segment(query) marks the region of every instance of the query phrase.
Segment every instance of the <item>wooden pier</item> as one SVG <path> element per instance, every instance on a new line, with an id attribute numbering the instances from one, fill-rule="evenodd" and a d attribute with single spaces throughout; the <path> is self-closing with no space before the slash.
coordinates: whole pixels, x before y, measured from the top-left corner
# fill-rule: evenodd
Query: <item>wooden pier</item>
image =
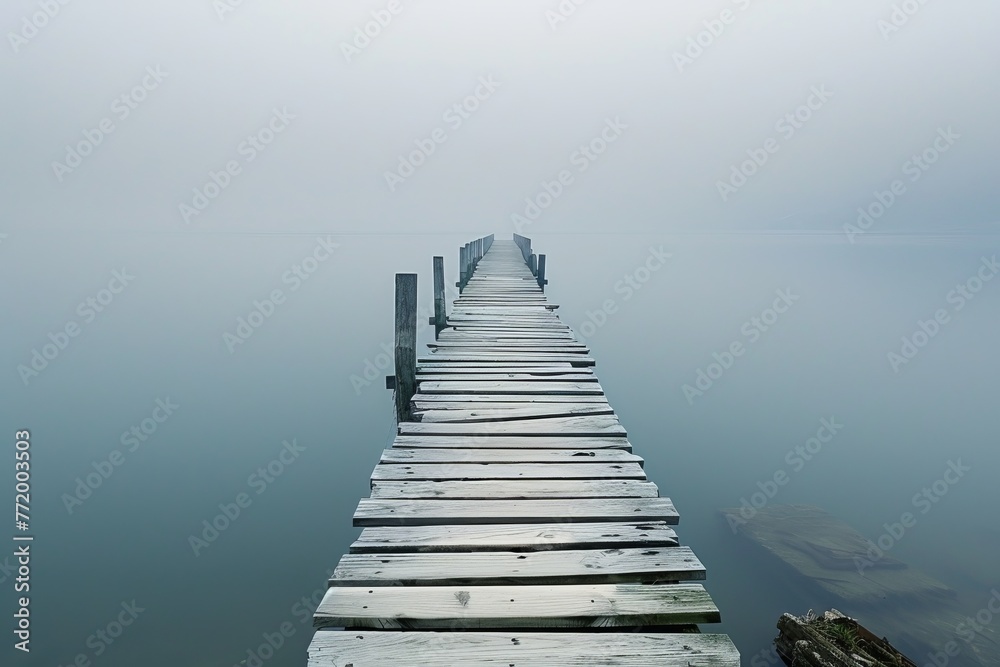
<path id="1" fill-rule="evenodd" d="M 386 381 L 396 392 L 398 435 L 373 470 L 370 497 L 360 500 L 353 522 L 364 530 L 340 561 L 313 618 L 317 630 L 309 649 L 309 667 L 511 667 L 616 666 L 739 667 L 739 654 L 727 635 L 700 633 L 699 624 L 719 623 L 721 614 L 702 585 L 706 569 L 673 530 L 679 513 L 647 477 L 593 370 L 591 352 L 556 315 L 545 294 L 545 256 L 532 254 L 530 239 L 515 235 L 514 241 L 494 241 L 492 235 L 465 245 L 459 253 L 458 296 L 450 314 L 445 312 L 443 258 L 434 258 L 435 340 L 428 355 L 416 359 L 416 275 L 396 275 L 396 375 Z"/>

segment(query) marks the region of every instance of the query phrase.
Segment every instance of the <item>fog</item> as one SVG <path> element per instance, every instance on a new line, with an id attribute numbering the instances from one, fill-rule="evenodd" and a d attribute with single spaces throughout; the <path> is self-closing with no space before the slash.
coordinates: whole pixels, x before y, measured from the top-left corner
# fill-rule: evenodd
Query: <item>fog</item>
<path id="1" fill-rule="evenodd" d="M 707 586 L 724 620 L 702 630 L 729 633 L 748 663 L 769 646 L 778 614 L 838 605 L 779 568 L 719 518 L 783 470 L 789 479 L 768 502 L 820 505 L 874 541 L 907 510 L 918 517 L 890 553 L 953 587 L 971 616 L 1000 588 L 996 387 L 998 304 L 997 168 L 996 4 L 987 2 L 582 2 L 260 2 L 18 2 L 0 9 L 6 42 L 0 73 L 4 97 L 0 265 L 2 426 L 12 451 L 16 430 L 31 430 L 32 638 L 30 656 L 4 645 L 4 664 L 70 664 L 82 653 L 96 665 L 236 665 L 286 622 L 295 630 L 266 665 L 303 665 L 311 630 L 308 603 L 357 534 L 350 517 L 395 426 L 382 355 L 392 336 L 393 273 L 418 272 L 421 309 L 431 308 L 431 257 L 445 256 L 448 283 L 454 285 L 458 245 L 487 234 L 528 236 L 548 260 L 549 295 L 563 320 L 590 344 L 600 380 L 648 473 L 682 513 L 678 533 L 708 567 Z M 252 500 L 229 527 L 201 547 L 190 539 L 242 492 Z M 970 470 L 924 511 L 912 499 L 959 460 Z M 789 453 L 815 435 L 824 418 L 843 425 L 831 441 L 797 465 Z M 113 643 L 94 638 L 134 600 L 135 619 Z M 295 457 L 269 482 L 252 476 L 294 442 Z M 13 572 L 0 556 L 3 610 L 16 610 Z M 77 489 L 117 452 L 120 457 L 96 488 Z M 659 271 L 641 271 L 651 253 L 671 254 Z M 422 317 L 418 345 L 434 336 Z"/>

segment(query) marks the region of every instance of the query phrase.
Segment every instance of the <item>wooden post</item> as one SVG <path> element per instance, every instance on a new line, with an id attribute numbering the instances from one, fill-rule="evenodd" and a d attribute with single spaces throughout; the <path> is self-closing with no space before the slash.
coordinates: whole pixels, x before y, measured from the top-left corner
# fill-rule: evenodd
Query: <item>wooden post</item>
<path id="1" fill-rule="evenodd" d="M 546 263 L 546 254 L 541 254 L 537 256 L 537 281 L 540 288 L 544 291 L 547 280 L 545 279 Z"/>
<path id="2" fill-rule="evenodd" d="M 397 422 L 411 421 L 410 402 L 416 390 L 416 324 L 417 302 L 417 274 L 395 274 L 395 345 L 394 349 L 395 371 L 395 397 Z"/>
<path id="3" fill-rule="evenodd" d="M 432 322 L 435 327 L 435 339 L 437 339 L 441 331 L 445 328 L 447 319 L 444 274 L 444 258 L 440 256 L 433 256 L 433 282 L 434 316 Z"/>
<path id="4" fill-rule="evenodd" d="M 465 265 L 464 261 L 465 259 L 465 248 L 460 246 L 459 251 L 458 274 L 458 280 L 455 287 L 459 287 L 459 294 L 464 287 Z"/>
<path id="5" fill-rule="evenodd" d="M 529 257 L 529 259 L 527 263 L 530 270 L 533 276 L 537 275 L 536 260 L 536 256 L 533 252 Z"/>
<path id="6" fill-rule="evenodd" d="M 471 243 L 465 243 L 465 276 L 463 280 L 463 289 L 468 283 L 471 277 L 472 269 L 472 252 Z"/>

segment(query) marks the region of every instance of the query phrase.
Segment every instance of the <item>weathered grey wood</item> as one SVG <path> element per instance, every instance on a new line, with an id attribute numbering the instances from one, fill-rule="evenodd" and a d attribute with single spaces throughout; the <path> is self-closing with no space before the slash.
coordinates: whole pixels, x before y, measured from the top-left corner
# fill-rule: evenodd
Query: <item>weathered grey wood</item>
<path id="1" fill-rule="evenodd" d="M 499 551 L 462 553 L 458 552 L 379 554 L 347 554 L 342 557 L 330 580 L 331 586 L 460 586 L 553 584 L 640 583 L 655 584 L 705 579 L 705 568 L 688 546 L 661 548 L 625 548 L 522 552 Z"/>
<path id="2" fill-rule="evenodd" d="M 350 547 L 351 553 L 518 551 L 535 551 L 590 548 L 594 549 L 672 547 L 678 546 L 677 534 L 663 521 L 642 522 L 556 523 L 374 527 L 363 529 L 359 538 Z"/>
<path id="3" fill-rule="evenodd" d="M 509 381 L 530 382 L 597 382 L 597 377 L 591 373 L 584 373 L 564 372 L 558 375 L 546 374 L 536 374 L 529 372 L 514 372 L 505 371 L 488 374 L 459 374 L 423 373 L 416 379 L 420 382 L 505 382 Z"/>
<path id="4" fill-rule="evenodd" d="M 362 499 L 354 515 L 354 526 L 427 525 L 507 523 L 550 523 L 554 521 L 578 522 L 658 520 L 675 526 L 679 518 L 670 498 L 543 499 L 494 501 L 488 500 L 422 500 Z"/>
<path id="5" fill-rule="evenodd" d="M 517 403 L 501 403 L 499 404 L 475 404 L 480 406 L 469 410 L 457 409 L 462 404 L 447 404 L 450 408 L 424 410 L 415 408 L 413 414 L 416 420 L 422 422 L 449 423 L 469 423 L 577 416 L 586 415 L 610 415 L 614 414 L 609 404 L 550 404 L 548 408 L 535 407 L 519 408 Z"/>
<path id="6" fill-rule="evenodd" d="M 503 324 L 515 323 L 537 328 L 549 325 L 567 327 L 556 314 L 546 310 L 529 311 L 524 310 L 520 312 L 506 314 L 502 320 L 492 313 L 476 313 L 466 314 L 461 312 L 453 313 L 450 319 L 470 324 L 479 323 L 490 326 L 499 326 Z"/>
<path id="7" fill-rule="evenodd" d="M 529 340 L 509 339 L 511 340 L 481 341 L 470 340 L 464 341 L 439 341 L 426 344 L 429 348 L 437 350 L 447 350 L 477 348 L 485 349 L 490 352 L 499 350 L 510 351 L 530 351 L 536 349 L 564 353 L 589 352 L 589 348 L 585 344 L 574 341 Z"/>
<path id="8" fill-rule="evenodd" d="M 667 633 L 543 632 L 511 633 L 461 632 L 457 633 L 429 632 L 412 633 L 368 631 L 346 632 L 322 632 L 317 632 L 309 647 L 309 667 L 425 667 L 593 667 L 597 665 L 611 667 L 740 667 L 740 654 L 727 635 L 715 634 Z"/>
<path id="9" fill-rule="evenodd" d="M 375 467 L 371 476 L 371 481 L 386 480 L 452 480 L 475 479 L 598 479 L 602 478 L 625 479 L 646 479 L 642 467 L 635 463 L 625 463 L 601 464 L 596 463 L 538 464 L 496 463 L 464 464 L 384 464 L 380 463 Z"/>
<path id="10" fill-rule="evenodd" d="M 415 436 L 397 435 L 393 443 L 394 448 L 444 448 L 453 447 L 466 448 L 474 446 L 480 448 L 540 448 L 553 449 L 557 448 L 586 449 L 619 448 L 631 452 L 632 446 L 626 437 L 616 436 L 586 437 L 539 437 L 495 436 L 479 439 L 442 436 Z"/>
<path id="11" fill-rule="evenodd" d="M 371 483 L 371 497 L 387 499 L 492 499 L 496 500 L 511 499 L 596 498 L 625 497 L 659 497 L 657 485 L 649 481 L 608 479 L 585 480 L 501 480 L 405 481 L 377 481 Z"/>
<path id="12" fill-rule="evenodd" d="M 486 437 L 499 435 L 552 436 L 605 436 L 610 435 L 627 436 L 626 431 L 615 416 L 611 415 L 583 416 L 528 419 L 523 420 L 492 422 L 458 423 L 423 422 L 407 422 L 399 424 L 398 432 L 403 435 L 433 435 Z"/>
<path id="13" fill-rule="evenodd" d="M 603 389 L 598 382 L 548 382 L 544 383 L 520 381 L 470 381 L 466 382 L 450 381 L 423 381 L 420 386 L 420 392 L 424 394 L 527 394 L 578 395 L 582 394 L 597 395 L 603 395 Z"/>
<path id="14" fill-rule="evenodd" d="M 449 329 L 444 332 L 441 343 L 463 342 L 486 345 L 495 342 L 502 345 L 513 342 L 520 342 L 525 344 L 521 347 L 553 346 L 557 347 L 567 343 L 579 343 L 571 329 L 557 330 L 535 329 L 528 330 L 511 328 L 503 330 L 493 329 L 471 329 L 462 327 L 453 323 L 449 323 Z M 430 354 L 441 354 L 445 349 L 434 348 Z"/>
<path id="15" fill-rule="evenodd" d="M 485 629 L 563 627 L 622 627 L 640 625 L 676 625 L 720 622 L 719 611 L 701 584 L 646 585 L 642 584 L 583 584 L 579 585 L 480 586 L 330 587 L 315 613 L 314 626 L 319 627 L 402 629 Z"/>
<path id="16" fill-rule="evenodd" d="M 353 523 L 365 529 L 338 566 L 315 620 L 317 627 L 346 627 L 350 632 L 318 632 L 311 648 L 311 667 L 565 666 L 665 664 L 671 667 L 737 667 L 740 658 L 728 638 L 698 635 L 695 623 L 719 621 L 718 611 L 702 587 L 674 582 L 705 577 L 704 567 L 669 527 L 679 520 L 675 507 L 647 478 L 593 371 L 588 347 L 556 315 L 545 295 L 546 256 L 533 254 L 527 237 L 495 243 L 491 235 L 466 243 L 459 266 L 460 296 L 443 316 L 443 259 L 439 290 L 435 257 L 435 341 L 419 362 L 408 420 L 399 420 L 398 435 L 371 474 L 371 497 L 360 500 Z M 657 629 L 655 634 L 540 633 L 548 628 Z M 365 627 L 423 632 L 366 632 Z M 525 634 L 477 631 L 513 629 Z"/>
<path id="17" fill-rule="evenodd" d="M 642 465 L 643 461 L 642 457 L 619 449 L 522 449 L 443 448 L 439 449 L 426 448 L 420 449 L 386 448 L 380 458 L 380 463 L 389 464 L 418 463 L 422 464 L 461 463 L 519 463 L 636 463 Z"/>
<path id="18" fill-rule="evenodd" d="M 560 353 L 512 353 L 508 352 L 482 353 L 436 352 L 430 357 L 423 357 L 418 359 L 418 363 L 455 362 L 459 363 L 476 362 L 509 362 L 528 363 L 541 362 L 545 363 L 556 362 L 565 362 L 577 366 L 594 366 L 594 358 L 584 355 Z"/>
<path id="19" fill-rule="evenodd" d="M 417 368 L 417 376 L 444 374 L 480 374 L 513 373 L 536 375 L 580 374 L 594 376 L 593 371 L 588 368 L 574 368 L 568 364 L 525 366 L 492 364 L 491 365 L 439 364 L 434 366 L 422 365 Z"/>
<path id="20" fill-rule="evenodd" d="M 434 315 L 435 337 L 440 337 L 441 331 L 445 328 L 447 320 L 447 307 L 445 291 L 444 260 L 443 256 L 433 256 L 433 285 Z"/>
<path id="21" fill-rule="evenodd" d="M 416 323 L 417 301 L 417 274 L 395 274 L 395 341 L 394 354 L 395 376 L 395 400 L 397 421 L 401 423 L 411 419 L 410 402 L 416 390 Z"/>
<path id="22" fill-rule="evenodd" d="M 467 267 L 466 269 L 466 246 L 459 247 L 459 276 L 456 285 L 459 289 L 460 294 L 464 291 Z"/>
<path id="23" fill-rule="evenodd" d="M 495 403 L 525 403 L 527 407 L 533 405 L 542 405 L 554 403 L 561 403 L 580 404 L 587 403 L 608 404 L 607 396 L 601 395 L 508 394 L 500 395 L 426 394 L 428 393 L 418 394 L 414 398 L 414 404 L 421 404 L 433 408 L 434 404 L 455 403 L 461 403 L 471 407 L 480 407 L 480 404 Z"/>

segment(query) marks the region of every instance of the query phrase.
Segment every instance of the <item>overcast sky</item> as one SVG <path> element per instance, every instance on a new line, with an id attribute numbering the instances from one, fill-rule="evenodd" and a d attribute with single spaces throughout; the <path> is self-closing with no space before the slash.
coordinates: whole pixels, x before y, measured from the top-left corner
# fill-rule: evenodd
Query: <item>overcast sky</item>
<path id="1" fill-rule="evenodd" d="M 897 179 L 901 181 L 892 216 L 874 222 L 867 232 L 995 230 L 998 93 L 996 74 L 1000 48 L 994 34 L 1000 6 L 987 0 L 913 3 L 842 1 L 583 2 L 451 0 L 345 2 L 237 0 L 129 3 L 94 0 L 57 4 L 16 0 L 0 9 L 4 40 L 0 69 L 4 98 L 2 233 L 81 232 L 199 233 L 315 230 L 391 233 L 514 231 L 513 214 L 523 215 L 522 233 L 801 230 L 839 233 Z M 203 209 L 191 214 L 200 191 L 233 160 L 237 173 Z M 549 206 L 531 220 L 529 206 L 566 169 L 570 178 Z M 272 124 L 284 126 L 261 151 L 243 143 Z M 399 180 L 401 160 L 420 148 L 414 173 Z M 908 161 L 930 149 L 935 162 L 915 171 Z M 934 140 L 951 129 L 948 151 L 934 156 Z M 77 161 L 66 148 L 89 143 L 100 143 Z M 612 143 L 599 139 L 609 120 L 620 128 Z M 762 165 L 745 164 L 746 183 L 732 172 L 755 153 Z M 592 159 L 576 151 L 593 142 Z M 470 96 L 465 113 L 450 110 Z"/>

